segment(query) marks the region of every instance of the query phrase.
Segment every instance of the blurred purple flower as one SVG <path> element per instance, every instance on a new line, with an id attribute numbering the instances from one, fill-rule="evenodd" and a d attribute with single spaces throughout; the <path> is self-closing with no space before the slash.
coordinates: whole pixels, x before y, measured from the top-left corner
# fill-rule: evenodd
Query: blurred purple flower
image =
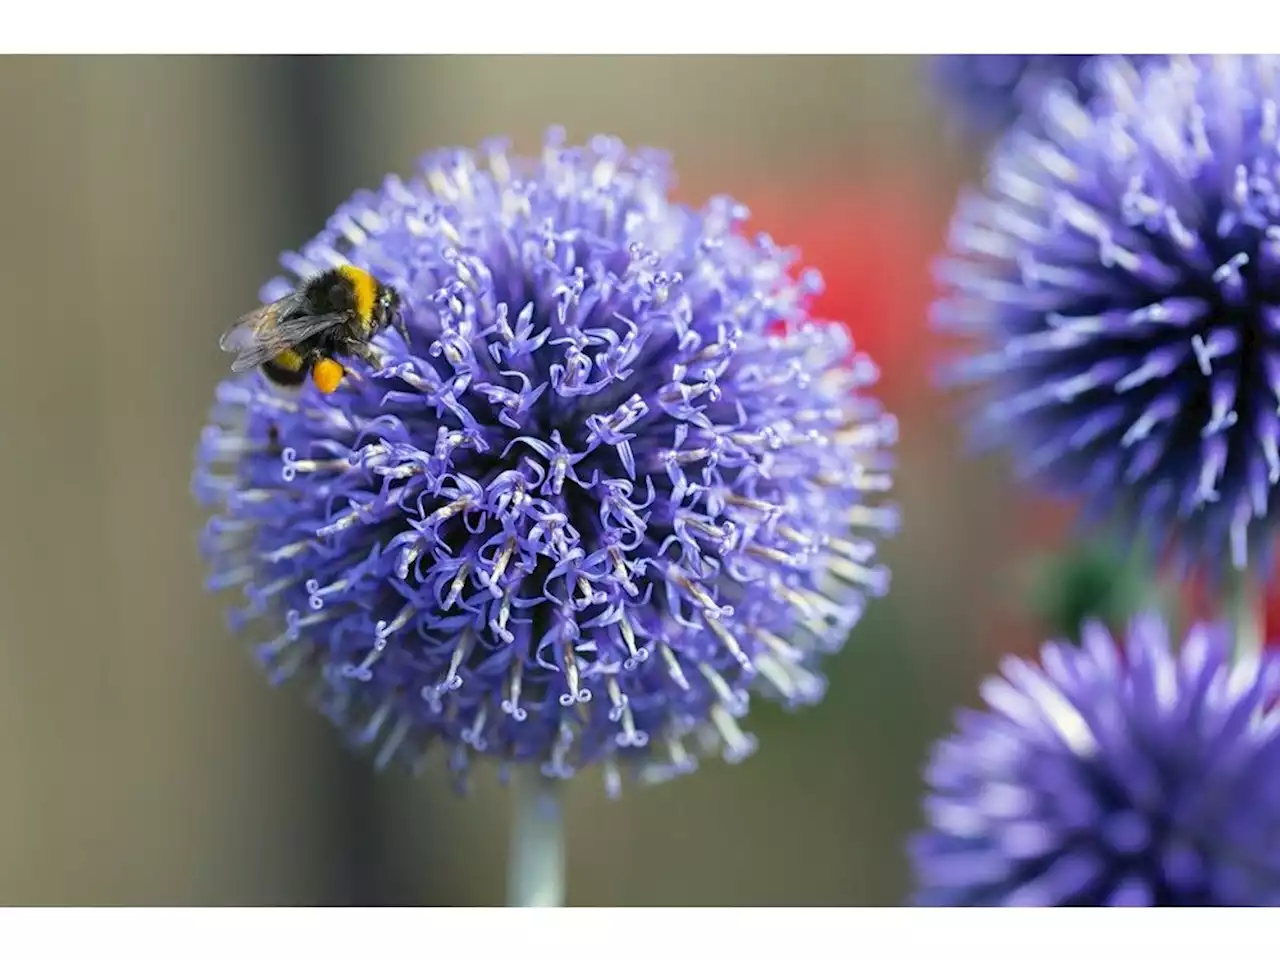
<path id="1" fill-rule="evenodd" d="M 1219 570 L 1224 555 L 1238 568 L 1268 566 L 1280 476 L 1280 196 L 1276 177 L 1280 57 L 1177 58 L 1141 72 L 1121 59 L 1099 61 L 1099 95 L 1086 107 L 1066 90 L 1051 91 L 1042 102 L 1039 129 L 1017 128 L 996 148 L 984 195 L 963 198 L 952 223 L 951 258 L 938 269 L 951 294 L 934 308 L 941 328 L 977 337 L 979 353 L 952 368 L 953 380 L 984 385 L 986 404 L 976 423 L 978 440 L 1012 448 L 1022 474 L 1058 492 L 1082 497 L 1090 520 L 1113 516 L 1129 533 L 1148 532 L 1151 546 L 1171 545 L 1179 558 Z"/>
<path id="2" fill-rule="evenodd" d="M 1096 906 L 1280 905 L 1280 663 L 1274 656 L 1231 663 L 1232 641 L 1226 627 L 1193 627 L 1179 652 L 1172 651 L 1165 623 L 1149 614 L 1134 621 L 1122 650 L 1096 622 L 1085 630 L 1081 648 L 1065 641 L 1044 646 L 1039 666 L 1011 657 L 981 691 L 990 710 L 960 714 L 957 733 L 936 747 L 928 768 L 927 830 L 912 840 L 911 853 L 918 882 L 916 902 L 923 905 Z"/>
<path id="3" fill-rule="evenodd" d="M 976 132 L 999 133 L 1036 106 L 1036 101 L 1050 86 L 1065 82 L 1073 85 L 1079 94 L 1086 98 L 1092 93 L 1094 84 L 1088 65 L 1095 55 L 1002 54 L 998 55 L 964 54 L 960 55 L 936 55 L 929 58 L 930 80 L 943 102 L 955 108 L 963 125 Z M 1134 56 L 1127 58 L 1134 62 L 1153 59 L 1149 56 Z"/>
<path id="4" fill-rule="evenodd" d="M 746 209 L 724 197 L 699 212 L 669 202 L 666 159 L 599 136 L 583 148 L 567 147 L 553 130 L 539 159 L 513 157 L 502 142 L 427 156 L 419 178 L 355 195 L 262 292 L 275 299 L 318 270 L 349 260 L 398 288 L 411 341 L 390 330 L 374 342 L 385 357 L 381 371 L 360 370 L 334 395 L 281 396 L 256 374 L 224 382 L 199 448 L 195 490 L 217 510 L 203 539 L 216 587 L 242 587 L 249 603 L 233 619 L 273 626 L 279 633 L 258 651 L 277 679 L 313 667 L 322 709 L 361 744 L 377 744 L 379 765 L 441 741 L 461 778 L 475 755 L 536 764 L 561 778 L 598 761 L 612 789 L 628 767 L 646 781 L 689 771 L 699 751 L 718 748 L 731 761 L 748 756 L 755 742 L 738 724 L 755 689 L 797 705 L 816 701 L 825 687 L 814 661 L 841 646 L 869 596 L 885 592 L 889 573 L 875 561 L 878 538 L 896 525 L 896 510 L 884 502 L 897 423 L 862 391 L 877 375 L 839 326 L 812 324 L 805 309 L 818 278 L 792 279 L 793 254 L 739 232 Z"/>

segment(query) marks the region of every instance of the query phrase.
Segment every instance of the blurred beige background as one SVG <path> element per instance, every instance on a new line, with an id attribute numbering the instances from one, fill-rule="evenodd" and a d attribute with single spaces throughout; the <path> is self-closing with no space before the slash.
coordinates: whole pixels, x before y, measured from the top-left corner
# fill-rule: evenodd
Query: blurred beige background
<path id="1" fill-rule="evenodd" d="M 576 138 L 604 131 L 673 151 L 690 194 L 726 191 L 777 210 L 811 186 L 885 197 L 894 185 L 939 223 L 973 160 L 947 136 L 922 87 L 920 62 L 906 58 L 143 58 L 1 59 L 0 286 L 8 298 L 0 363 L 0 521 L 0 904 L 184 904 L 501 903 L 507 798 L 489 773 L 463 801 L 437 777 L 373 776 L 304 705 L 301 688 L 272 692 L 221 622 L 221 600 L 204 596 L 195 540 L 202 518 L 187 493 L 192 449 L 225 360 L 214 347 L 217 333 L 252 301 L 280 251 L 305 239 L 345 195 L 410 166 L 421 151 L 506 133 L 532 148 L 546 125 L 562 122 Z M 751 719 L 763 749 L 742 767 L 710 762 L 694 777 L 606 802 L 598 777 L 585 776 L 569 791 L 569 902 L 576 904 L 891 904 L 908 889 L 902 841 L 917 821 L 918 772 L 925 748 L 997 653 L 1009 546 L 1008 493 L 998 466 L 962 460 L 947 406 L 914 383 L 901 391 L 903 535 L 889 548 L 896 584 L 830 666 L 831 690 L 822 706 L 793 716 L 766 710 Z M 853 318 L 907 335 L 907 353 L 930 351 L 919 316 Z M 893 282 L 928 285 L 924 262 Z"/>

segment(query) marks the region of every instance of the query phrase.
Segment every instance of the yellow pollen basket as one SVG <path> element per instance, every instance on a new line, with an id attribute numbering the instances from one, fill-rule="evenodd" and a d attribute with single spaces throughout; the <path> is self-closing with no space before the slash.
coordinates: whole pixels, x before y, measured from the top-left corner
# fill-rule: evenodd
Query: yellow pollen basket
<path id="1" fill-rule="evenodd" d="M 345 372 L 340 363 L 328 358 L 322 358 L 315 363 L 312 370 L 312 380 L 319 391 L 325 394 L 332 394 L 341 383 Z"/>

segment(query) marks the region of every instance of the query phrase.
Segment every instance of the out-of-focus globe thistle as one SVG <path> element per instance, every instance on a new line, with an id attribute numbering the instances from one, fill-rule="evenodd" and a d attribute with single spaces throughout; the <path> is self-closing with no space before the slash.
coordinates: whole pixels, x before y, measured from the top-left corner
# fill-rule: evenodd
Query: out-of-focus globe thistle
<path id="1" fill-rule="evenodd" d="M 198 451 L 195 489 L 216 510 L 203 538 L 215 588 L 240 587 L 249 603 L 233 620 L 270 631 L 258 653 L 276 679 L 304 671 L 316 677 L 319 706 L 382 762 L 419 759 L 437 741 L 460 776 L 476 755 L 534 764 L 556 778 L 599 762 L 612 789 L 628 769 L 647 781 L 687 772 L 706 749 L 737 761 L 755 746 L 739 724 L 754 690 L 795 705 L 816 701 L 825 688 L 815 660 L 841 646 L 868 599 L 887 590 L 889 572 L 876 561 L 877 540 L 897 524 L 886 495 L 897 423 L 863 392 L 877 372 L 839 325 L 812 322 L 806 307 L 819 278 L 796 272 L 793 254 L 742 232 L 746 209 L 725 197 L 698 211 L 670 202 L 667 160 L 603 136 L 570 148 L 554 130 L 537 158 L 514 156 L 502 142 L 427 156 L 416 179 L 387 178 L 380 190 L 355 194 L 263 290 L 264 301 L 282 296 L 318 271 L 350 261 L 400 292 L 410 342 L 392 328 L 377 337 L 381 371 L 356 366 L 337 393 L 281 395 L 258 372 L 223 382 Z"/>
<path id="2" fill-rule="evenodd" d="M 1058 81 L 1078 82 L 1080 69 L 1091 58 L 1086 55 L 1005 54 L 1001 55 L 953 54 L 928 57 L 929 78 L 940 100 L 958 113 L 961 124 L 976 132 L 990 133 L 1002 131 L 1031 106 L 1047 85 Z"/>
<path id="3" fill-rule="evenodd" d="M 1280 468 L 1280 190 L 1276 174 L 1280 59 L 1273 57 L 1178 58 L 1140 70 L 1120 58 L 1098 62 L 1099 94 L 1086 106 L 1068 89 L 1052 90 L 1042 99 L 1037 124 L 1012 130 L 993 155 L 984 193 L 963 198 L 953 220 L 949 258 L 938 269 L 950 291 L 934 311 L 941 328 L 977 339 L 974 355 L 952 367 L 953 379 L 983 386 L 976 430 L 979 441 L 1011 449 L 1022 475 L 1084 502 L 1087 519 L 1115 518 L 1125 536 L 1145 531 L 1152 546 L 1172 546 L 1180 559 L 1217 569 L 1226 556 L 1239 568 L 1265 565 L 1270 552 Z"/>
<path id="4" fill-rule="evenodd" d="M 981 691 L 989 710 L 962 712 L 956 733 L 936 746 L 927 770 L 926 828 L 910 845 L 919 904 L 966 906 L 1127 906 L 1278 905 L 1280 900 L 1280 664 L 1274 657 L 1231 662 L 1233 643 L 1227 628 L 1203 625 L 1192 628 L 1178 651 L 1172 648 L 1164 621 L 1152 615 L 1135 618 L 1122 647 L 1096 622 L 1084 631 L 1083 646 L 1062 642 L 1045 645 L 1039 665 L 1011 657 Z"/>
<path id="5" fill-rule="evenodd" d="M 930 56 L 927 60 L 930 82 L 941 102 L 956 113 L 959 125 L 975 133 L 997 133 L 1010 125 L 1035 104 L 1036 98 L 1052 83 L 1066 81 L 1087 89 L 1087 83 L 1082 83 L 1082 69 L 1091 57 L 1086 55 L 1001 54 L 997 55 L 956 54 Z"/>

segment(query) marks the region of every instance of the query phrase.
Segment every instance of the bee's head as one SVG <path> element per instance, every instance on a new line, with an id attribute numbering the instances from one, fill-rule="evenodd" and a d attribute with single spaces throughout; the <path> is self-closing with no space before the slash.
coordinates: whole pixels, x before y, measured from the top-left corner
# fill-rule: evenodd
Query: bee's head
<path id="1" fill-rule="evenodd" d="M 374 305 L 373 318 L 375 329 L 380 330 L 396 320 L 400 307 L 400 296 L 393 288 L 383 285 L 379 291 Z"/>

